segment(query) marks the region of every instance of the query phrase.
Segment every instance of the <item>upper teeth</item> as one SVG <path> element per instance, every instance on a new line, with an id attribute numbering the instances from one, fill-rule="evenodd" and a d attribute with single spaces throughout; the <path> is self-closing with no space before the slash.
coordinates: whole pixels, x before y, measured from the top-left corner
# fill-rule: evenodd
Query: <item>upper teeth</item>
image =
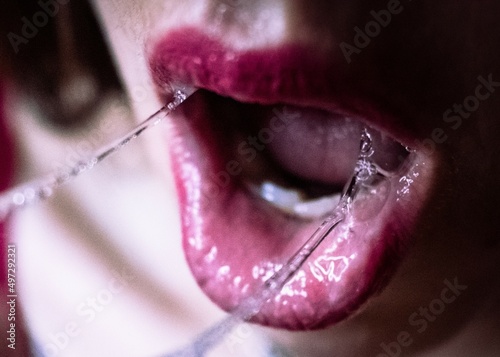
<path id="1" fill-rule="evenodd" d="M 275 183 L 270 181 L 265 181 L 258 185 L 251 185 L 250 189 L 260 197 L 285 212 L 291 214 L 307 219 L 312 219 L 322 217 L 335 208 L 340 199 L 340 193 L 310 200 L 306 200 L 303 194 L 295 190 L 282 187 Z"/>

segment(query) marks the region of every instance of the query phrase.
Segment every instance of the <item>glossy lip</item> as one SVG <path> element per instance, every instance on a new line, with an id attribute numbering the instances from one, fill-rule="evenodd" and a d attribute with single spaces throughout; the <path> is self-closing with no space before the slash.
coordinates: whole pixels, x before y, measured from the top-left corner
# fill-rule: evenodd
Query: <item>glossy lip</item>
<path id="1" fill-rule="evenodd" d="M 222 308 L 231 310 L 247 297 L 257 293 L 264 280 L 300 246 L 320 222 L 303 223 L 290 218 L 253 197 L 234 179 L 214 188 L 212 177 L 228 167 L 224 147 L 218 146 L 204 94 L 197 93 L 184 105 L 185 120 L 175 120 L 173 137 L 169 139 L 181 211 L 184 251 L 195 278 L 208 296 Z M 386 200 L 379 199 L 385 187 L 379 188 L 379 193 L 361 202 L 365 206 L 354 210 L 353 218 L 334 232 L 273 301 L 268 302 L 252 320 L 261 324 L 292 329 L 311 329 L 323 327 L 348 317 L 386 284 L 411 243 L 410 233 L 427 196 L 432 180 L 432 161 L 416 151 L 408 171 L 388 181 Z M 150 57 L 151 71 L 160 88 L 168 88 L 161 95 L 167 95 L 171 81 L 197 86 L 241 101 L 261 104 L 282 103 L 312 106 L 358 117 L 377 128 L 389 128 L 391 135 L 401 141 L 412 139 L 406 129 L 394 126 L 395 119 L 376 111 L 368 99 L 361 100 L 348 92 L 339 96 L 339 71 L 334 60 L 330 62 L 312 57 L 307 49 L 293 45 L 242 52 L 234 51 L 195 29 L 187 28 L 167 34 L 155 45 Z"/>

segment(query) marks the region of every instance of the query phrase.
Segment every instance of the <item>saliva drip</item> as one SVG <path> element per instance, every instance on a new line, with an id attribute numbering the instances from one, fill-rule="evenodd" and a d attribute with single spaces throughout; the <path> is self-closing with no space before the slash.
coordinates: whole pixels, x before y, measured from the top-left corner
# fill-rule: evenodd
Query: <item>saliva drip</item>
<path id="1" fill-rule="evenodd" d="M 118 139 L 102 147 L 87 159 L 80 161 L 68 170 L 58 171 L 41 178 L 15 187 L 6 191 L 0 195 L 0 222 L 6 219 L 9 214 L 19 209 L 46 199 L 52 195 L 54 191 L 62 185 L 75 178 L 85 171 L 89 170 L 112 154 L 118 151 L 145 131 L 159 123 L 162 119 L 168 115 L 187 99 L 195 90 L 191 89 L 187 90 L 183 89 L 174 90 L 171 101 L 165 105 L 142 122 L 133 129 Z"/>
<path id="2" fill-rule="evenodd" d="M 353 201 L 360 190 L 361 186 L 367 184 L 378 172 L 376 164 L 371 160 L 374 150 L 372 143 L 372 139 L 367 129 L 364 128 L 361 135 L 360 144 L 360 149 L 354 172 L 351 178 L 344 189 L 343 193 L 339 202 L 330 214 L 325 218 L 317 229 L 295 254 L 290 258 L 284 266 L 270 277 L 264 284 L 264 290 L 261 298 L 251 303 L 259 306 L 249 306 L 248 313 L 251 314 L 247 319 L 255 315 L 263 304 L 270 298 L 278 294 L 284 286 L 323 241 L 345 218 L 349 211 Z M 242 311 L 242 315 L 246 315 L 247 311 Z"/>
<path id="3" fill-rule="evenodd" d="M 366 128 L 364 128 L 361 134 L 360 149 L 353 175 L 344 188 L 339 205 L 349 208 L 356 195 L 358 194 L 361 187 L 366 184 L 378 174 L 381 174 L 380 170 L 371 158 L 374 153 L 371 136 Z"/>
<path id="4" fill-rule="evenodd" d="M 247 321 L 257 314 L 266 302 L 279 294 L 284 286 L 297 272 L 316 249 L 324 240 L 347 216 L 353 201 L 364 185 L 369 185 L 372 178 L 379 174 L 385 175 L 379 171 L 378 167 L 371 159 L 374 152 L 371 136 L 366 128 L 362 132 L 360 142 L 360 149 L 353 175 L 344 188 L 340 201 L 334 209 L 327 216 L 316 230 L 294 255 L 277 271 L 268 279 L 264 283 L 260 290 L 253 296 L 244 300 L 227 318 L 200 334 L 192 344 L 181 350 L 163 357 L 202 357 L 213 347 L 219 343 L 237 324 Z"/>

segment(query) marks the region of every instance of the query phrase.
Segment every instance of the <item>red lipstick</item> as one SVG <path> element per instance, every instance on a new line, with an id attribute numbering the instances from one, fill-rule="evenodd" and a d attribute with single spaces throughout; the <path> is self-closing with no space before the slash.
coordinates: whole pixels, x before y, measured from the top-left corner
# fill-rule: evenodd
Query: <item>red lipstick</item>
<path id="1" fill-rule="evenodd" d="M 185 28 L 165 35 L 151 48 L 150 63 L 152 74 L 160 88 L 169 88 L 174 81 L 205 89 L 193 95 L 183 106 L 181 116 L 173 120 L 174 134 L 168 138 L 179 199 L 185 256 L 201 289 L 216 303 L 228 312 L 257 292 L 265 280 L 293 254 L 317 227 L 321 219 L 306 220 L 283 212 L 253 194 L 246 184 L 250 176 L 264 176 L 279 163 L 266 161 L 268 147 L 281 141 L 269 138 L 258 143 L 263 149 L 248 142 L 248 148 L 253 148 L 255 155 L 238 155 L 238 149 L 250 136 L 240 135 L 250 127 L 259 132 L 259 124 L 272 122 L 272 117 L 265 121 L 248 114 L 258 107 L 257 113 L 273 113 L 272 106 L 285 105 L 296 111 L 303 122 L 312 121 L 313 112 L 320 110 L 329 113 L 323 125 L 335 122 L 338 128 L 352 129 L 365 124 L 378 128 L 389 128 L 385 132 L 401 143 L 409 138 L 406 128 L 396 126 L 397 118 L 379 110 L 375 99 L 367 96 L 352 83 L 346 83 L 345 65 L 330 57 L 322 57 L 310 49 L 294 44 L 245 51 L 232 49 L 220 39 L 211 37 L 195 29 Z M 315 329 L 337 322 L 351 315 L 388 282 L 411 244 L 411 234 L 432 182 L 432 162 L 417 152 L 402 173 L 392 178 L 358 202 L 348 222 L 329 236 L 278 295 L 264 306 L 252 321 L 271 326 L 292 329 Z M 337 156 L 349 155 L 350 149 L 338 151 Z M 310 151 L 310 155 L 323 155 L 324 150 Z M 359 136 L 353 135 L 352 140 L 359 143 Z M 316 138 L 312 135 L 307 142 Z"/>

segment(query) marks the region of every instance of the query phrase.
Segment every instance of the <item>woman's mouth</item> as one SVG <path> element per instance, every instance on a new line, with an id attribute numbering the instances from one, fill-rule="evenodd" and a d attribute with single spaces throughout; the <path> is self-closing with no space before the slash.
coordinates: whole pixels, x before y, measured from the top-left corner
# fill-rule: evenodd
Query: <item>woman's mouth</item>
<path id="1" fill-rule="evenodd" d="M 173 134 L 169 141 L 180 206 L 184 251 L 193 274 L 203 291 L 224 310 L 231 311 L 247 298 L 256 295 L 263 284 L 306 240 L 335 205 L 345 184 L 353 172 L 359 148 L 359 138 L 363 127 L 368 126 L 374 138 L 374 159 L 383 170 L 393 173 L 390 177 L 372 185 L 355 200 L 349 217 L 322 243 L 276 297 L 266 303 L 252 321 L 266 325 L 291 329 L 315 329 L 343 320 L 358 310 L 368 298 L 379 292 L 387 284 L 412 242 L 412 232 L 429 193 L 433 170 L 432 160 L 415 147 L 411 156 L 401 143 L 409 143 L 412 135 L 387 113 L 380 111 L 376 103 L 355 93 L 350 85 L 342 92 L 342 67 L 334 60 L 329 61 L 300 46 L 286 46 L 253 50 L 237 51 L 194 29 L 183 28 L 160 39 L 151 52 L 150 66 L 161 96 L 168 97 L 173 82 L 188 84 L 202 89 L 187 100 L 173 122 Z"/>

